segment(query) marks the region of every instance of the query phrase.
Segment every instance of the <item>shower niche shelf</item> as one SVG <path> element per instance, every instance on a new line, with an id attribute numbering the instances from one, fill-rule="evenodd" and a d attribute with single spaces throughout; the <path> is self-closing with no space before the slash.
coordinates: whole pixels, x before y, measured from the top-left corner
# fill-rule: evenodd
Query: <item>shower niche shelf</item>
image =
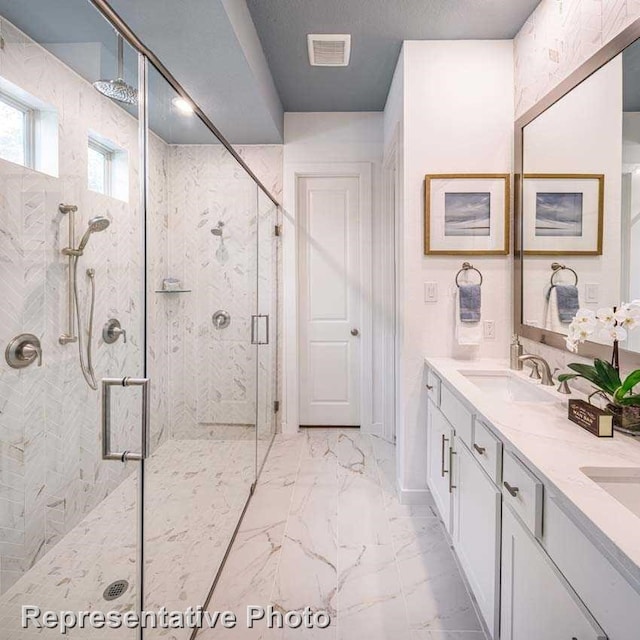
<path id="1" fill-rule="evenodd" d="M 172 290 L 166 289 L 156 289 L 155 291 L 156 293 L 165 294 L 186 293 L 192 292 L 192 290 L 190 289 L 176 289 Z"/>

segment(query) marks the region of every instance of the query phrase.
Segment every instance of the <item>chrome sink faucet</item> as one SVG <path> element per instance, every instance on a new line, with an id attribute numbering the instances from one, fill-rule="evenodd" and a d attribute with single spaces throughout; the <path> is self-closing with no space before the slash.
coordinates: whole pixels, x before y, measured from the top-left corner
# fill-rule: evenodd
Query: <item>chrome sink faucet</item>
<path id="1" fill-rule="evenodd" d="M 554 386 L 553 376 L 548 362 L 541 356 L 530 354 L 519 356 L 519 360 L 523 362 L 530 361 L 533 365 L 537 367 L 542 376 L 541 384 L 545 386 Z"/>

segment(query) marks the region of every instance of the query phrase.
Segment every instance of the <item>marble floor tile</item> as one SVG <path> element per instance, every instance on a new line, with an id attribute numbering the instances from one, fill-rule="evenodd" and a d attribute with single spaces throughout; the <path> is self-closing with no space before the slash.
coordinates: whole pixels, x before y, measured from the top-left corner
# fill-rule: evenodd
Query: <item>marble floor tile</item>
<path id="1" fill-rule="evenodd" d="M 329 629 L 293 629 L 275 630 L 238 628 L 232 632 L 202 631 L 197 640 L 215 640 L 225 637 L 273 640 L 484 640 L 484 635 L 433 504 L 402 506 L 395 492 L 395 446 L 351 429 L 304 429 L 295 438 L 280 441 L 277 437 L 213 598 L 212 609 L 228 608 L 244 612 L 246 605 L 271 603 L 282 611 L 310 607 L 329 611 L 333 621 Z"/>
<path id="2" fill-rule="evenodd" d="M 463 582 L 456 562 L 439 520 L 432 518 L 405 518 L 396 520 L 391 523 L 393 542 L 411 629 L 421 630 L 481 631 L 481 626 L 471 599 Z"/>
<path id="3" fill-rule="evenodd" d="M 363 545 L 340 547 L 338 555 L 339 585 L 337 597 L 338 625 L 338 639 L 343 640 L 350 640 L 357 637 L 365 637 L 371 640 L 384 640 L 388 638 L 409 638 L 408 621 L 394 553 L 390 544 L 384 545 Z"/>

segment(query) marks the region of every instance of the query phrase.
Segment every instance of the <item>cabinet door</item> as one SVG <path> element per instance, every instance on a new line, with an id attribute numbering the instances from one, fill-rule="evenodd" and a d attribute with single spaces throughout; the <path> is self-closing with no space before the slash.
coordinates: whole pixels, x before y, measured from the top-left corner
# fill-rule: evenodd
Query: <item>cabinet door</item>
<path id="1" fill-rule="evenodd" d="M 456 552 L 492 638 L 498 639 L 499 607 L 500 532 L 501 510 L 501 493 L 485 473 L 470 451 L 456 436 L 455 441 L 453 509 L 454 531 L 453 539 Z"/>
<path id="2" fill-rule="evenodd" d="M 606 640 L 606 636 L 541 547 L 506 505 L 503 511 L 502 534 L 501 640 Z"/>
<path id="3" fill-rule="evenodd" d="M 451 500 L 450 477 L 451 453 L 453 431 L 444 415 L 429 401 L 428 412 L 428 463 L 427 468 L 428 484 L 443 521 L 448 531 L 451 531 Z"/>

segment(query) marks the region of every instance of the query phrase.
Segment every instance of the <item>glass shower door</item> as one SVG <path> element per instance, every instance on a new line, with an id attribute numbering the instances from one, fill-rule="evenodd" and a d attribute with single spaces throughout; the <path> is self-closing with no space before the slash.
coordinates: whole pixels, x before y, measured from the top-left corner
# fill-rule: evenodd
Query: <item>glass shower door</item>
<path id="1" fill-rule="evenodd" d="M 278 356 L 278 263 L 280 234 L 279 217 L 279 209 L 261 189 L 258 193 L 258 294 L 257 337 L 258 348 L 257 359 L 258 368 L 257 424 L 256 434 L 257 444 L 257 471 L 261 470 L 277 427 L 280 413 L 277 362 Z"/>
<path id="2" fill-rule="evenodd" d="M 115 79 L 120 60 L 123 79 L 136 92 L 139 57 L 126 43 L 120 49 L 115 29 L 86 1 L 62 0 L 52 12 L 30 12 L 24 3 L 3 3 L 0 15 L 4 45 L 0 50 L 0 86 L 34 134 L 22 140 L 29 153 L 7 157 L 0 152 L 0 254 L 2 258 L 0 333 L 2 351 L 20 334 L 41 345 L 41 360 L 25 361 L 17 349 L 18 368 L 3 358 L 0 373 L 0 634 L 1 638 L 48 636 L 31 625 L 22 629 L 22 607 L 29 604 L 41 611 L 135 611 L 140 590 L 138 570 L 139 460 L 105 455 L 101 434 L 102 378 L 145 377 L 144 227 L 140 203 L 140 162 L 138 106 L 118 102 L 98 91 L 95 81 Z M 108 451 L 141 453 L 142 387 L 111 387 Z M 77 625 L 65 637 L 85 640 L 106 633 Z M 138 631 L 124 627 L 110 632 L 114 638 L 132 640 Z"/>
<path id="3" fill-rule="evenodd" d="M 149 146 L 147 201 L 148 248 L 148 337 L 149 373 L 154 382 L 154 396 L 159 406 L 152 432 L 151 454 L 145 462 L 144 505 L 144 610 L 164 608 L 178 611 L 204 605 L 249 496 L 255 477 L 255 446 L 257 379 L 257 346 L 252 343 L 253 319 L 257 312 L 257 185 L 168 82 L 149 64 Z M 191 629 L 172 630 L 170 638 L 187 639 Z M 155 638 L 162 630 L 146 629 L 145 638 Z"/>

